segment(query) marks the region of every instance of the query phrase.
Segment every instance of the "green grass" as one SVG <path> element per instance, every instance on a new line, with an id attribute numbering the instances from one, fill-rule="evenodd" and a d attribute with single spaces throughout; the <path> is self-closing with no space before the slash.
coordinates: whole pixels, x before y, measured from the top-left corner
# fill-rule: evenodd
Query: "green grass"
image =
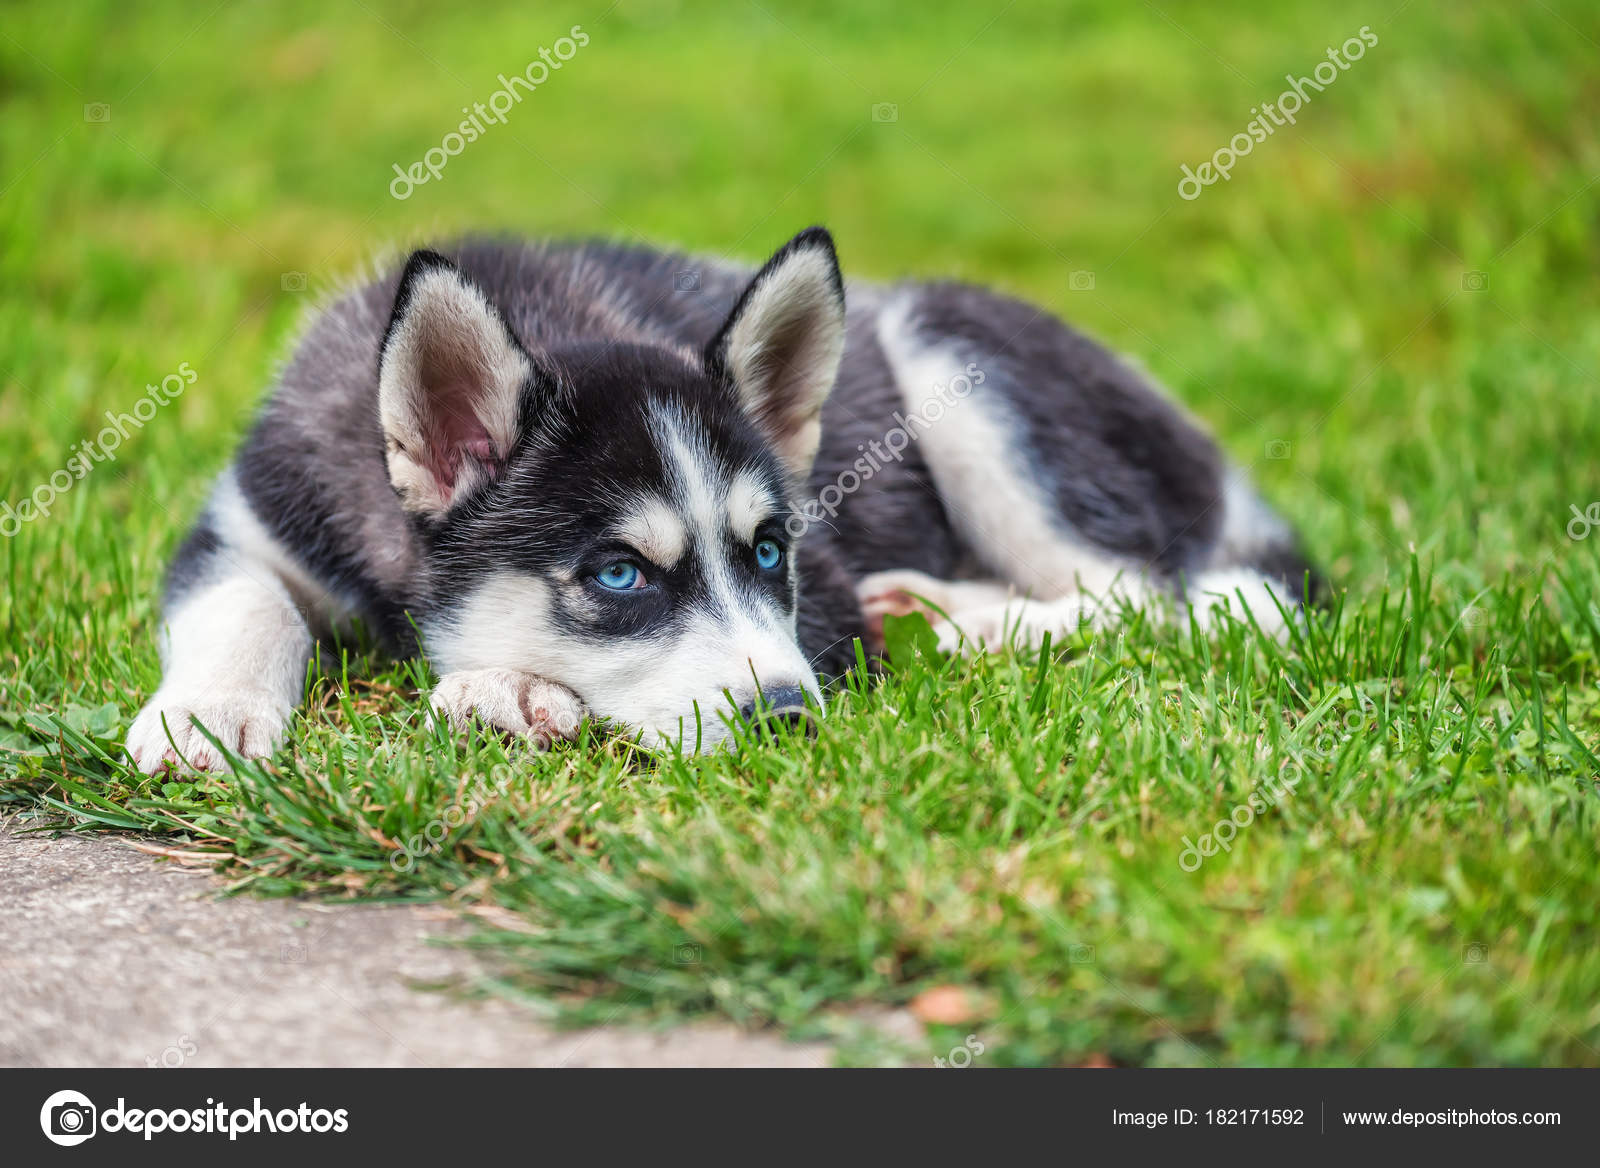
<path id="1" fill-rule="evenodd" d="M 621 3 L 614 7 L 508 5 L 468 17 L 413 3 L 227 7 L 12 4 L 0 37 L 0 501 L 16 503 L 151 383 L 188 361 L 200 379 L 40 519 L 0 543 L 0 806 L 36 825 L 161 833 L 175 846 L 211 851 L 242 892 L 444 899 L 479 916 L 505 991 L 569 1021 L 722 1016 L 846 1038 L 846 1059 L 927 1058 L 976 1032 L 985 1064 L 1599 1064 L 1600 535 L 1570 539 L 1566 524 L 1600 499 L 1599 126 L 1598 13 L 1583 3 L 1400 5 L 1358 17 L 1314 3 L 907 5 Z M 961 274 L 1031 297 L 1141 359 L 1199 414 L 1300 527 L 1341 596 L 1287 647 L 1236 627 L 1208 639 L 1143 623 L 1047 654 L 942 662 L 904 643 L 887 678 L 846 682 L 816 740 L 760 744 L 711 758 L 651 758 L 609 741 L 508 758 L 496 742 L 452 743 L 422 725 L 427 668 L 331 656 L 284 751 L 232 778 L 152 783 L 118 762 L 120 735 L 155 683 L 158 578 L 309 301 L 388 248 L 467 228 L 629 235 L 756 258 L 815 220 L 834 229 L 847 270 L 861 276 Z M 573 23 L 593 43 L 407 202 L 389 199 L 387 181 Z M 1177 198 L 1176 180 L 1364 22 L 1380 44 L 1194 203 Z M 900 1003 L 941 984 L 972 990 L 974 1020 L 931 1035 L 930 1050 L 886 1051 L 858 1033 L 859 1006 Z M 1295 785 L 1192 873 L 1183 848 L 1284 775 Z M 454 806 L 471 812 L 403 874 L 390 859 Z"/>

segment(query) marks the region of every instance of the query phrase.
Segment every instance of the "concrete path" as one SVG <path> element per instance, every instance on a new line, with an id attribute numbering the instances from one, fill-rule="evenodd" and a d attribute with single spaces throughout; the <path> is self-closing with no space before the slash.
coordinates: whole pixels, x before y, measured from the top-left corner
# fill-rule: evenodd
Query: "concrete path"
<path id="1" fill-rule="evenodd" d="M 501 1002 L 464 1002 L 447 994 L 412 988 L 412 983 L 470 978 L 478 971 L 471 953 L 427 944 L 427 938 L 459 935 L 460 925 L 438 909 L 216 898 L 215 878 L 154 859 L 115 839 L 21 834 L 0 824 L 0 1064 L 16 1066 L 762 1066 L 809 1067 L 829 1065 L 830 1047 L 712 1024 L 657 1033 L 620 1027 L 564 1032 L 541 1024 L 524 1009 Z"/>

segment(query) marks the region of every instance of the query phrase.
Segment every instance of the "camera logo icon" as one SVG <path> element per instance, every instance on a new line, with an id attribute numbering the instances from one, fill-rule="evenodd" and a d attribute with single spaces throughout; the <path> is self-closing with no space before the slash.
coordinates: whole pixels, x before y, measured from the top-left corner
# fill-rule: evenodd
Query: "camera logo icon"
<path id="1" fill-rule="evenodd" d="M 1482 964 L 1487 962 L 1488 956 L 1488 946 L 1482 943 L 1471 943 L 1463 947 L 1462 960 L 1464 964 Z"/>
<path id="2" fill-rule="evenodd" d="M 1291 457 L 1292 449 L 1291 445 L 1287 440 L 1275 439 L 1267 442 L 1265 448 L 1266 458 L 1270 460 L 1285 460 Z"/>
<path id="3" fill-rule="evenodd" d="M 109 122 L 111 114 L 110 104 L 99 102 L 85 104 L 83 108 L 84 121 L 93 124 L 101 124 Z"/>
<path id="4" fill-rule="evenodd" d="M 1070 272 L 1069 279 L 1069 288 L 1073 291 L 1093 291 L 1096 286 L 1096 279 L 1094 271 L 1082 270 Z"/>
<path id="5" fill-rule="evenodd" d="M 674 290 L 680 292 L 689 292 L 698 291 L 701 286 L 700 271 L 692 269 L 675 271 L 674 278 Z"/>
<path id="6" fill-rule="evenodd" d="M 41 1129 L 50 1141 L 61 1146 L 75 1146 L 94 1136 L 97 1130 L 97 1108 L 87 1097 L 77 1091 L 66 1090 L 55 1092 L 46 1099 L 40 1113 Z"/>
<path id="7" fill-rule="evenodd" d="M 307 274 L 299 271 L 290 271 L 282 273 L 280 281 L 281 289 L 286 292 L 304 292 L 307 287 Z"/>
<path id="8" fill-rule="evenodd" d="M 1080 943 L 1071 945 L 1069 949 L 1069 964 L 1076 965 L 1091 965 L 1096 963 L 1096 946 Z"/>
<path id="9" fill-rule="evenodd" d="M 871 121 L 879 123 L 892 123 L 898 121 L 898 107 L 896 103 L 881 102 L 871 105 Z"/>
<path id="10" fill-rule="evenodd" d="M 1487 273 L 1479 271 L 1467 271 L 1462 274 L 1461 290 L 1470 292 L 1487 290 L 1489 283 L 1489 278 Z"/>
<path id="11" fill-rule="evenodd" d="M 679 965 L 700 965 L 703 959 L 703 947 L 696 943 L 685 942 L 674 946 L 674 962 Z"/>

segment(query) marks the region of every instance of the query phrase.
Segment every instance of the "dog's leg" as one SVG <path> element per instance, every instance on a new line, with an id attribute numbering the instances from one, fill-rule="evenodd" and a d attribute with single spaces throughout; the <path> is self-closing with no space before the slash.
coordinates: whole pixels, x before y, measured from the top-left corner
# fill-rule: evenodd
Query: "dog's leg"
<path id="1" fill-rule="evenodd" d="M 934 625 L 942 652 L 990 652 L 1014 644 L 1024 648 L 1039 647 L 1047 632 L 1055 644 L 1081 631 L 1100 631 L 1117 622 L 1129 609 L 1141 610 L 1157 622 L 1186 619 L 1176 598 L 1155 591 L 1138 577 L 1119 582 L 1105 593 L 1076 592 L 1050 601 L 1013 599 L 1005 603 L 951 612 L 951 620 Z M 1270 636 L 1279 636 L 1286 628 L 1284 613 L 1293 611 L 1293 602 L 1283 589 L 1253 570 L 1202 572 L 1191 585 L 1184 599 L 1202 630 L 1213 630 L 1230 618 L 1255 625 Z"/>
<path id="2" fill-rule="evenodd" d="M 1214 573 L 1231 559 L 1221 553 L 1234 499 L 1225 497 L 1224 464 L 1210 439 L 1136 373 L 1041 311 L 973 289 L 940 286 L 903 293 L 879 317 L 877 334 L 906 407 L 900 423 L 923 455 L 951 527 L 976 561 L 999 582 L 976 592 L 937 581 L 899 590 L 869 576 L 862 601 L 877 612 L 895 612 L 906 605 L 897 592 L 923 593 L 949 615 L 938 628 L 945 648 L 996 648 L 1012 633 L 1025 645 L 1112 623 L 1126 611 L 1186 594 L 1204 623 L 1212 621 L 1221 602 L 1207 593 L 1224 592 L 1236 616 L 1247 610 L 1264 626 L 1283 623 L 1261 573 Z"/>
<path id="3" fill-rule="evenodd" d="M 225 759 L 194 725 L 197 720 L 224 745 L 246 759 L 272 753 L 300 696 L 313 641 L 308 626 L 282 582 L 261 562 L 232 563 L 223 552 L 216 554 L 209 580 L 186 593 L 168 615 L 163 645 L 164 673 L 162 684 L 134 722 L 128 737 L 128 749 L 140 769 L 153 774 L 167 762 L 203 770 L 221 770 Z"/>
<path id="4" fill-rule="evenodd" d="M 1047 633 L 1056 644 L 1081 631 L 1099 631 L 1117 622 L 1129 609 L 1144 610 L 1155 620 L 1170 619 L 1172 598 L 1156 593 L 1139 577 L 1130 577 L 1099 594 L 1079 590 L 1051 600 L 1037 600 L 1017 595 L 1016 590 L 996 581 L 943 581 L 912 571 L 889 571 L 865 576 L 860 585 L 860 598 L 876 647 L 882 649 L 884 617 L 921 612 L 928 616 L 939 638 L 939 648 L 946 652 L 995 651 L 1014 643 L 1023 648 L 1039 647 Z M 1274 636 L 1284 629 L 1283 614 L 1293 603 L 1258 574 L 1244 570 L 1201 573 L 1186 596 L 1202 629 L 1216 628 L 1225 612 L 1238 620 L 1253 621 Z"/>
<path id="5" fill-rule="evenodd" d="M 949 620 L 935 625 L 940 651 L 969 653 L 1000 650 L 1013 644 L 1023 648 L 1037 648 L 1048 634 L 1055 645 L 1079 632 L 1101 630 L 1118 621 L 1128 607 L 1141 608 L 1150 601 L 1147 586 L 1134 579 L 1099 596 L 1082 590 L 1051 600 L 1015 598 L 1006 602 L 953 612 Z"/>
<path id="6" fill-rule="evenodd" d="M 230 470 L 222 476 L 203 517 L 177 555 L 170 574 L 161 649 L 164 669 L 162 683 L 131 726 L 126 747 L 140 769 L 153 774 L 168 763 L 203 770 L 222 770 L 225 759 L 195 725 L 197 721 L 227 747 L 245 759 L 268 755 L 275 749 L 301 694 L 314 640 L 307 616 L 321 625 L 334 623 L 340 611 L 330 595 L 301 570 L 255 516 Z"/>
<path id="7" fill-rule="evenodd" d="M 882 614 L 919 608 L 908 594 L 921 594 L 940 608 L 946 619 L 935 623 L 943 645 L 999 647 L 1007 631 L 1014 630 L 1024 644 L 1037 644 L 1047 629 L 1056 637 L 1088 620 L 1103 624 L 1122 611 L 1122 601 L 1143 602 L 1150 594 L 1137 561 L 1104 550 L 1075 531 L 1048 488 L 1051 474 L 1044 452 L 1034 449 L 1007 395 L 1014 388 L 996 360 L 988 370 L 956 341 L 926 334 L 909 305 L 885 314 L 878 332 L 907 406 L 906 417 L 934 417 L 933 402 L 943 407 L 928 424 L 908 423 L 929 466 L 951 526 L 979 562 L 994 573 L 995 580 L 941 582 L 905 572 L 878 573 L 863 580 L 861 595 L 870 617 L 881 628 Z"/>
<path id="8" fill-rule="evenodd" d="M 940 649 L 946 652 L 996 650 L 1013 641 L 1024 647 L 1038 647 L 1047 632 L 1056 643 L 1081 629 L 1100 629 L 1115 621 L 1127 606 L 1140 607 L 1147 599 L 1143 584 L 1133 579 L 1100 595 L 1079 591 L 1051 600 L 1036 600 L 1019 595 L 1015 588 L 997 581 L 944 581 L 912 571 L 900 570 L 872 574 L 861 581 L 860 597 L 870 628 L 881 644 L 884 616 L 921 612 L 928 616 L 940 638 Z"/>

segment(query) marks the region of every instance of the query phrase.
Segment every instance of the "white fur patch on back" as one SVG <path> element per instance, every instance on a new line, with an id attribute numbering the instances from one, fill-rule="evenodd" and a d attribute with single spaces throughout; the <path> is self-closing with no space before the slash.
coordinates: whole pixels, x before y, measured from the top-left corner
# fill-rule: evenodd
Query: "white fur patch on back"
<path id="1" fill-rule="evenodd" d="M 936 391 L 965 379 L 968 358 L 949 344 L 928 341 L 916 331 L 909 296 L 888 302 L 878 320 L 878 335 L 907 408 L 907 416 L 955 530 L 990 570 L 1035 599 L 1053 599 L 1079 589 L 1099 594 L 1111 590 L 1118 580 L 1139 575 L 1137 566 L 1121 562 L 1072 535 L 1054 505 L 1033 482 L 1024 461 L 1028 447 L 1014 435 L 1014 424 L 1000 395 L 977 388 L 932 420 L 931 404 L 943 405 Z"/>

